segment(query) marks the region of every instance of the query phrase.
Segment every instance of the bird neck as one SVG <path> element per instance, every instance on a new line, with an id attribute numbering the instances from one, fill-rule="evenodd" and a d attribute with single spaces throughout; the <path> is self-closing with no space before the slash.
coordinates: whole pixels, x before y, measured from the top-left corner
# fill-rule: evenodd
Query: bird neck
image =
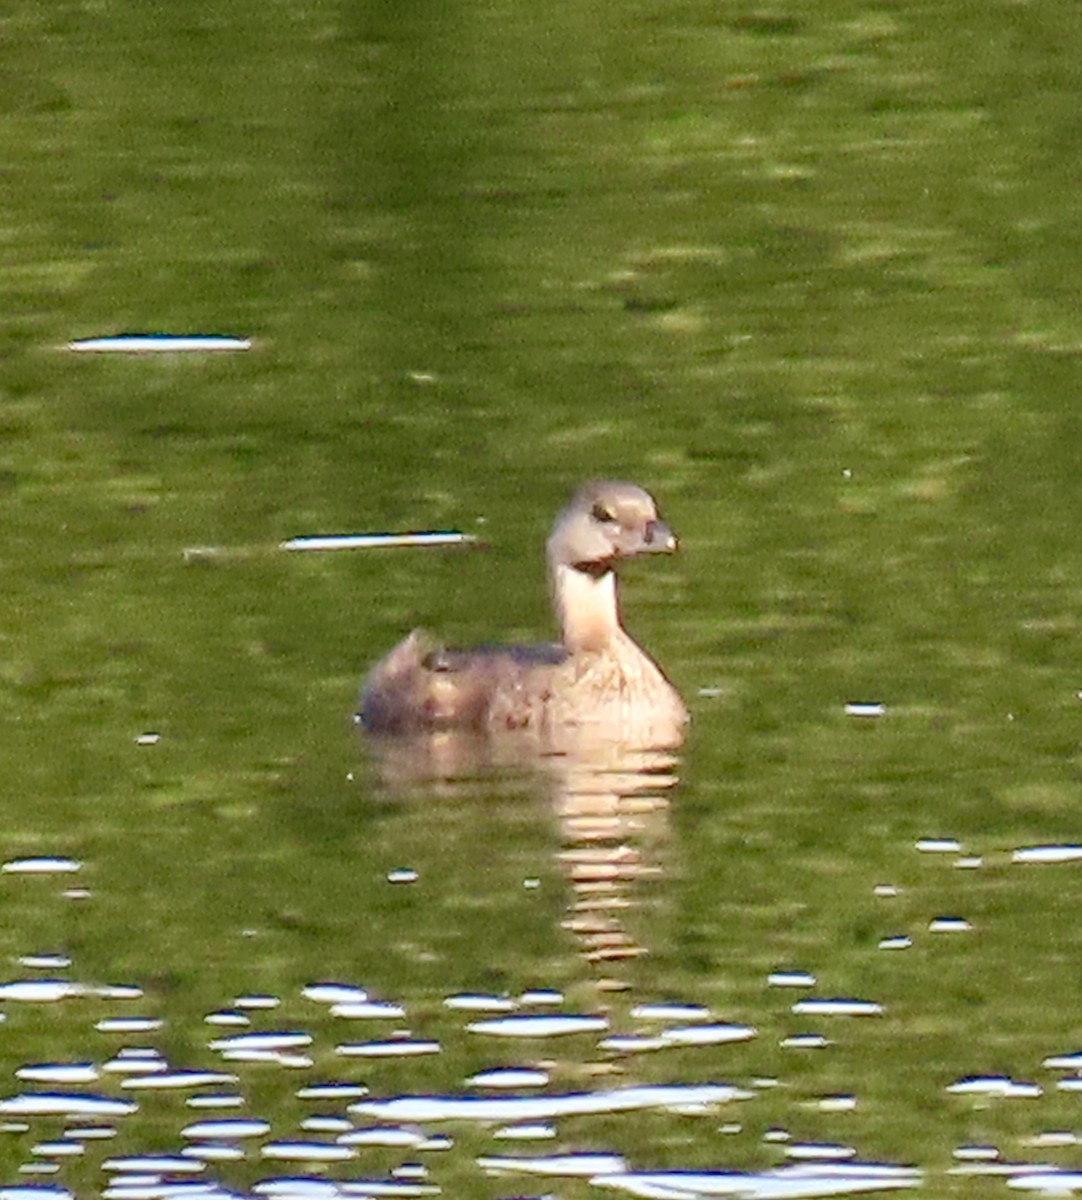
<path id="1" fill-rule="evenodd" d="M 563 643 L 570 652 L 604 650 L 622 633 L 616 573 L 611 569 L 595 572 L 559 563 L 551 568 L 550 575 L 554 608 L 559 622 Z"/>

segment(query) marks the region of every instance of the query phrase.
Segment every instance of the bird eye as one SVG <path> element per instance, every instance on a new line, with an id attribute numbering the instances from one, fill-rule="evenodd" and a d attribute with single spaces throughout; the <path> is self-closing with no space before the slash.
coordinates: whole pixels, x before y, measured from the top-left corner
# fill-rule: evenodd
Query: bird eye
<path id="1" fill-rule="evenodd" d="M 604 504 L 599 503 L 594 505 L 591 515 L 594 520 L 603 523 L 613 522 L 616 519 L 614 513 Z"/>

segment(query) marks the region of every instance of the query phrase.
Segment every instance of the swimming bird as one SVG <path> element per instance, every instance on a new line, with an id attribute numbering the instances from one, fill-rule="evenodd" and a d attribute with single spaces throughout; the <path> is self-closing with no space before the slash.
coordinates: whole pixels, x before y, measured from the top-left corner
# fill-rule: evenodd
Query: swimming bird
<path id="1" fill-rule="evenodd" d="M 623 560 L 645 554 L 674 553 L 678 539 L 660 517 L 653 496 L 633 483 L 595 480 L 580 488 L 557 517 L 546 546 L 551 596 L 561 635 L 559 643 L 488 645 L 462 650 L 443 647 L 422 630 L 415 630 L 373 667 L 362 688 L 358 717 L 370 731 L 400 733 L 456 729 L 487 731 L 526 730 L 559 744 L 569 731 L 586 731 L 604 739 L 646 747 L 672 747 L 680 744 L 688 715 L 682 699 L 656 663 L 622 627 L 616 569 Z"/>

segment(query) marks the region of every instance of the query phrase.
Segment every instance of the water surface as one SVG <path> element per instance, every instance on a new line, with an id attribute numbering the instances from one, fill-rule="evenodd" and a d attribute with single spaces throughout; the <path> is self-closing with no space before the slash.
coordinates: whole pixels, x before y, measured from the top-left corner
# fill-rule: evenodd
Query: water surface
<path id="1" fill-rule="evenodd" d="M 1079 200 L 1075 177 L 1080 16 L 1074 4 L 626 1 L 580 7 L 487 3 L 48 4 L 15 1 L 4 17 L 0 441 L 4 863 L 38 863 L 2 873 L 3 1183 L 132 1196 L 162 1179 L 285 1195 L 294 1176 L 460 1194 L 778 1194 L 811 1162 L 816 1192 L 872 1187 L 1005 1196 L 1012 1162 L 1018 1190 L 1074 1189 L 1077 1149 L 1079 752 Z M 627 573 L 627 620 L 691 702 L 694 732 L 677 762 L 608 772 L 475 759 L 432 763 L 361 744 L 349 718 L 363 668 L 419 622 L 458 642 L 549 636 L 541 550 L 551 516 L 579 482 L 601 474 L 647 485 L 683 539 L 680 558 Z M 130 332 L 251 337 L 237 354 L 116 356 L 68 353 L 71 340 Z M 282 554 L 292 536 L 457 529 L 489 547 Z M 508 1119 L 409 1121 L 358 1108 L 428 1097 L 514 1101 Z M 468 1026 L 522 1017 L 591 1019 L 507 1035 Z M 503 1069 L 544 1073 L 548 1083 L 491 1089 L 469 1081 Z M 404 1015 L 334 1015 L 313 984 L 346 1003 L 395 1005 Z M 853 1163 L 920 1171 L 862 1175 Z"/>

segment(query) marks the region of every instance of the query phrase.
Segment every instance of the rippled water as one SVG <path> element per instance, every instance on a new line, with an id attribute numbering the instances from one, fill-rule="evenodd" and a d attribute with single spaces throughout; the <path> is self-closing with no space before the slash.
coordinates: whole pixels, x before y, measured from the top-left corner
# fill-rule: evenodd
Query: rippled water
<path id="1" fill-rule="evenodd" d="M 1070 847 L 998 849 L 963 871 L 967 848 L 959 839 L 924 837 L 896 850 L 898 876 L 912 879 L 922 857 L 933 867 L 935 883 L 867 887 L 881 930 L 904 918 L 912 931 L 885 966 L 876 965 L 887 942 L 869 934 L 856 954 L 874 996 L 827 992 L 827 979 L 845 978 L 835 951 L 809 930 L 807 951 L 817 970 L 782 964 L 762 974 L 747 998 L 705 1004 L 639 976 L 645 946 L 631 932 L 648 907 L 675 893 L 670 806 L 680 799 L 677 758 L 635 755 L 633 760 L 565 760 L 537 765 L 531 786 L 542 791 L 542 808 L 520 795 L 533 821 L 553 822 L 549 859 L 562 878 L 563 926 L 580 968 L 562 964 L 572 987 L 377 994 L 358 979 L 315 979 L 282 995 L 255 991 L 219 995 L 197 1031 L 153 986 L 87 980 L 74 960 L 45 956 L 40 969 L 64 973 L 12 979 L 0 987 L 9 1035 L 25 1039 L 48 1013 L 51 1045 L 64 1047 L 65 1058 L 20 1065 L 0 1109 L 4 1137 L 20 1159 L 11 1195 L 80 1194 L 85 1187 L 112 1197 L 250 1194 L 275 1196 L 422 1195 L 560 1180 L 646 1197 L 810 1197 L 944 1185 L 948 1179 L 1003 1180 L 1020 1189 L 1071 1191 L 1075 1176 L 1046 1159 L 1078 1144 L 1056 1098 L 1076 1090 L 1079 1054 L 1063 1044 L 1029 1064 L 1029 1078 L 977 1071 L 950 1079 L 906 1047 L 926 1039 L 936 991 L 988 959 L 936 958 L 932 944 L 958 921 L 920 916 L 929 893 L 964 907 L 980 903 L 987 888 L 1017 890 L 1037 872 L 1054 895 Z M 950 1161 L 940 1158 L 941 1138 L 914 1145 L 898 1162 L 885 1161 L 881 1110 L 896 1087 L 957 1130 Z M 69 858 L 42 857 L 3 864 L 39 911 L 94 901 L 89 888 L 74 900 L 66 881 L 89 868 Z M 389 780 L 401 819 L 429 804 L 462 805 L 465 821 L 492 799 L 469 794 L 487 760 L 461 775 L 403 785 L 397 760 Z M 745 972 L 750 947 L 746 933 L 733 929 L 733 977 Z M 434 900 L 428 870 L 420 869 L 405 887 Z M 980 1062 L 980 1038 L 958 1042 L 958 1061 Z M 464 742 L 453 759 L 460 770 L 479 743 Z M 998 1128 L 1013 1156 L 981 1138 Z M 489 962 L 500 962 L 499 931 L 490 931 Z M 427 776 L 433 762 L 417 748 L 412 760 Z M 969 934 L 996 937 L 987 916 Z M 497 771 L 484 791 L 509 782 Z"/>

